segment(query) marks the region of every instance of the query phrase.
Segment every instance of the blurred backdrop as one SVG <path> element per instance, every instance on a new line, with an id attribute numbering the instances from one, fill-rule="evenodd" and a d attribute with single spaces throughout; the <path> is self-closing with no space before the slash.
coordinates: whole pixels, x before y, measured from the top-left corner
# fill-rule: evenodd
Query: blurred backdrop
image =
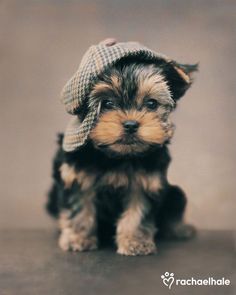
<path id="1" fill-rule="evenodd" d="M 236 186 L 235 155 L 236 85 L 235 81 L 236 43 L 236 1 L 201 0 L 197 1 L 153 0 L 101 0 L 97 1 L 47 0 L 8 0 L 0 2 L 0 101 L 0 128 L 1 142 L 0 165 L 0 228 L 49 228 L 54 224 L 44 211 L 47 191 L 50 185 L 51 162 L 55 149 L 56 133 L 64 130 L 69 118 L 59 100 L 60 91 L 64 84 L 77 68 L 83 54 L 90 45 L 108 37 L 115 37 L 121 41 L 136 40 L 183 63 L 191 63 L 200 62 L 200 70 L 192 87 L 180 103 L 174 117 L 177 128 L 171 147 L 173 160 L 169 173 L 170 181 L 181 185 L 187 193 L 189 202 L 187 220 L 201 228 L 214 229 L 226 229 L 235 227 L 235 192 Z"/>

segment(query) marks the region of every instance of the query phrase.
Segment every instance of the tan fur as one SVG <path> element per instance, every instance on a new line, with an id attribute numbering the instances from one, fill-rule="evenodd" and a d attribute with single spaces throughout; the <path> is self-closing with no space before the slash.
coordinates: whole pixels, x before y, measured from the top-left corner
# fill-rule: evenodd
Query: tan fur
<path id="1" fill-rule="evenodd" d="M 174 69 L 175 67 L 175 69 L 185 82 L 189 84 L 191 81 L 189 76 L 181 69 L 175 66 Z"/>
<path id="2" fill-rule="evenodd" d="M 109 90 L 113 90 L 113 89 L 112 85 L 108 84 L 104 82 L 99 82 L 96 84 L 95 85 L 91 93 L 91 95 L 99 95 L 97 94 L 105 92 Z"/>
<path id="3" fill-rule="evenodd" d="M 142 189 L 147 192 L 156 193 L 162 188 L 162 184 L 161 179 L 159 174 L 155 174 L 147 175 L 142 172 L 140 173 L 136 173 L 135 178 L 137 185 L 141 186 Z"/>
<path id="4" fill-rule="evenodd" d="M 60 169 L 61 177 L 65 185 L 65 188 L 70 188 L 72 184 L 76 179 L 77 176 L 75 171 L 73 167 L 68 165 L 69 164 L 65 163 L 61 165 Z"/>
<path id="5" fill-rule="evenodd" d="M 149 236 L 145 236 L 145 235 L 141 233 L 142 234 L 137 234 L 134 236 L 120 236 L 118 242 L 118 248 L 117 253 L 128 256 L 147 255 L 156 253 L 157 249 L 154 241 L 152 237 L 150 237 L 154 235 Z M 153 228 L 151 226 L 149 232 L 151 232 Z"/>
<path id="6" fill-rule="evenodd" d="M 124 134 L 123 127 L 122 123 L 128 120 L 135 120 L 139 122 L 140 125 L 136 137 L 149 144 L 152 143 L 156 143 L 161 144 L 169 137 L 167 132 L 160 122 L 156 113 L 152 112 L 140 111 L 132 110 L 128 112 L 123 112 L 118 109 L 102 114 L 98 123 L 92 131 L 90 137 L 97 145 L 102 144 L 111 145 L 113 150 L 124 154 L 127 153 L 138 152 L 142 152 L 149 147 L 141 142 L 137 144 L 131 144 L 127 145 L 118 143 L 116 142 L 121 139 Z"/>
<path id="7" fill-rule="evenodd" d="M 97 143 L 104 144 L 112 144 L 119 139 L 122 135 L 123 134 L 122 117 L 123 116 L 121 111 L 115 111 L 115 110 L 103 114 L 100 118 L 99 122 L 91 132 L 89 137 Z"/>
<path id="8" fill-rule="evenodd" d="M 102 177 L 101 182 L 105 184 L 105 185 L 109 185 L 113 187 L 114 188 L 124 187 L 128 187 L 129 183 L 129 179 L 127 175 L 123 172 L 124 173 L 117 171 L 119 172 L 113 171 L 111 172 L 106 174 Z"/>
<path id="9" fill-rule="evenodd" d="M 167 138 L 167 134 L 162 125 L 160 121 L 155 113 L 149 112 L 150 113 L 145 113 L 140 121 L 140 127 L 138 131 L 138 135 L 139 135 L 141 139 L 149 143 L 153 143 L 162 144 Z"/>
<path id="10" fill-rule="evenodd" d="M 80 187 L 81 191 L 85 191 L 92 187 L 94 183 L 95 179 L 95 175 L 87 172 L 85 171 L 79 171 L 76 176 L 76 179 L 78 183 L 79 185 L 80 183 Z"/>
<path id="11" fill-rule="evenodd" d="M 95 212 L 95 208 L 93 200 L 94 200 L 95 194 L 92 190 L 85 193 L 87 194 L 82 198 L 81 203 L 83 209 L 77 214 L 73 220 L 73 227 L 75 231 L 80 233 L 83 232 L 86 234 L 90 234 L 95 228 L 96 221 Z"/>
<path id="12" fill-rule="evenodd" d="M 59 228 L 62 230 L 68 228 L 72 227 L 71 226 L 71 221 L 69 217 L 70 216 L 70 212 L 66 210 L 65 210 L 61 212 L 58 220 Z"/>
<path id="13" fill-rule="evenodd" d="M 137 188 L 135 185 L 131 191 L 130 199 L 126 209 L 118 222 L 117 227 L 116 241 L 118 246 L 117 253 L 124 255 L 145 255 L 153 253 L 156 251 L 154 240 L 155 229 L 152 224 L 146 223 L 142 223 L 144 217 L 146 213 L 149 209 L 149 205 L 144 197 Z"/>
<path id="14" fill-rule="evenodd" d="M 162 75 L 154 75 L 150 76 L 141 74 L 139 78 L 139 87 L 136 98 L 137 103 L 141 106 L 145 97 L 155 98 L 164 103 L 166 99 L 166 98 L 170 98 L 170 97 L 167 84 Z"/>
<path id="15" fill-rule="evenodd" d="M 97 249 L 97 238 L 94 234 L 94 236 L 83 236 L 80 232 L 79 234 L 75 232 L 72 228 L 66 228 L 64 229 L 63 229 L 60 235 L 58 243 L 59 243 L 59 247 L 64 251 L 70 251 L 68 250 L 77 251 L 82 251 L 93 250 Z"/>
<path id="16" fill-rule="evenodd" d="M 120 80 L 118 76 L 113 74 L 110 78 L 112 83 L 113 90 L 118 96 L 120 92 L 120 86 L 121 88 L 120 81 Z"/>
<path id="17" fill-rule="evenodd" d="M 60 168 L 61 176 L 66 188 L 70 188 L 75 181 L 79 184 L 78 199 L 73 195 L 72 213 L 78 212 L 75 216 L 63 211 L 59 219 L 59 226 L 61 230 L 59 245 L 64 250 L 82 251 L 97 249 L 97 239 L 96 235 L 97 227 L 95 199 L 97 188 L 111 185 L 114 189 L 123 188 L 124 197 L 122 201 L 124 205 L 124 209 L 117 223 L 116 234 L 117 252 L 123 255 L 145 255 L 157 252 L 154 240 L 156 227 L 151 210 L 150 198 L 158 195 L 164 184 L 163 180 L 165 176 L 157 173 L 148 174 L 141 168 L 137 168 L 129 167 L 125 164 L 119 167 L 119 171 L 112 170 L 102 175 L 102 171 L 92 172 L 85 169 L 78 171 L 65 163 Z M 122 77 L 112 73 L 108 82 L 97 82 L 89 95 L 97 100 L 99 118 L 96 125 L 91 131 L 89 135 L 96 147 L 105 146 L 121 155 L 140 153 L 148 150 L 152 144 L 162 144 L 172 136 L 174 128 L 169 118 L 169 114 L 175 104 L 171 97 L 167 83 L 161 73 L 154 73 L 146 69 L 141 69 L 138 78 L 138 88 L 133 109 L 127 108 L 126 112 L 116 106 L 113 110 L 102 108 L 102 100 L 106 98 L 113 99 L 116 105 L 115 98 L 121 99 L 121 86 Z M 137 131 L 131 134 L 125 133 L 123 122 L 133 120 L 139 122 Z M 190 235 L 190 229 L 175 225 L 173 235 L 186 236 Z M 158 108 L 154 110 L 149 109 L 145 103 L 148 98 L 155 99 L 158 103 Z M 176 70 L 186 83 L 190 83 L 190 78 L 180 69 L 176 67 Z M 124 92 L 125 99 L 129 91 L 127 88 Z M 93 106 L 93 100 L 91 99 L 89 107 Z"/>
<path id="18" fill-rule="evenodd" d="M 59 226 L 61 230 L 61 234 L 59 240 L 59 245 L 63 251 L 69 251 L 67 250 L 79 251 L 92 250 L 97 248 L 96 225 L 96 215 L 95 208 L 93 200 L 95 195 L 93 191 L 89 189 L 81 198 L 82 206 L 82 210 L 72 219 L 70 219 L 66 211 L 61 214 L 59 220 Z"/>
<path id="19" fill-rule="evenodd" d="M 140 192 L 136 191 L 137 192 L 132 194 L 131 199 L 126 209 L 118 223 L 117 230 L 117 234 L 133 234 L 137 229 L 141 223 L 143 217 L 145 213 L 147 208 L 146 206 L 146 202 L 142 195 L 141 196 Z"/>
<path id="20" fill-rule="evenodd" d="M 66 163 L 65 163 L 60 166 L 61 177 L 65 185 L 65 188 L 70 188 L 74 181 L 77 181 L 82 191 L 88 190 L 93 184 L 95 179 L 95 176 L 91 174 L 84 172 L 86 171 L 82 171 L 76 172 L 74 168 L 75 167 L 70 166 Z"/>
<path id="21" fill-rule="evenodd" d="M 102 82 L 98 82 L 94 87 L 91 93 L 92 96 L 97 96 L 101 93 L 104 93 L 109 90 L 115 92 L 113 93 L 119 95 L 120 89 L 120 80 L 118 76 L 114 74 L 110 77 L 110 79 L 111 83 Z"/>
<path id="22" fill-rule="evenodd" d="M 63 211 L 60 215 L 59 220 L 59 227 L 61 230 L 61 234 L 59 240 L 59 245 L 63 250 L 68 251 L 66 250 L 80 251 L 96 249 L 97 245 L 97 239 L 95 235 L 96 227 L 96 214 L 93 200 L 95 195 L 95 193 L 93 189 L 93 185 L 95 180 L 95 176 L 84 171 L 76 172 L 74 168 L 65 163 L 60 167 L 61 177 L 64 182 L 66 188 L 70 188 L 74 181 L 77 181 L 80 186 L 80 205 L 82 209 L 75 217 L 71 219 L 70 215 L 67 211 Z"/>

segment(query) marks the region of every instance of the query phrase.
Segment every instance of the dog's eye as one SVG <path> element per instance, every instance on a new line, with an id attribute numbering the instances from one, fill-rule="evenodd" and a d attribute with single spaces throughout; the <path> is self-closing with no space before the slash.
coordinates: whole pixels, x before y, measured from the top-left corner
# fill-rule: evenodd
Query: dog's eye
<path id="1" fill-rule="evenodd" d="M 102 104 L 102 108 L 108 109 L 112 109 L 114 106 L 114 105 L 113 101 L 109 100 L 110 99 L 106 99 L 104 100 L 103 100 Z"/>
<path id="2" fill-rule="evenodd" d="M 158 106 L 158 102 L 154 99 L 149 99 L 145 102 L 145 106 L 149 109 L 152 110 L 156 110 Z"/>

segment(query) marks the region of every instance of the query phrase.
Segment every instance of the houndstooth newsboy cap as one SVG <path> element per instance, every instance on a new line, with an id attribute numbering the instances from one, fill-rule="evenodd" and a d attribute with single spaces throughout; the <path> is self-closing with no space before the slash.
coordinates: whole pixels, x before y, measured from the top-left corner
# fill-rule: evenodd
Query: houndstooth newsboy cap
<path id="1" fill-rule="evenodd" d="M 73 115 L 73 118 L 70 120 L 65 132 L 63 142 L 63 149 L 68 152 L 75 151 L 85 144 L 91 130 L 95 125 L 98 113 L 98 106 L 88 107 L 87 113 L 82 122 L 80 122 L 78 115 L 81 108 L 88 103 L 88 97 L 91 90 L 96 81 L 98 76 L 102 74 L 104 70 L 112 66 L 122 59 L 130 57 L 134 57 L 141 61 L 150 61 L 154 63 L 162 61 L 171 64 L 175 67 L 175 62 L 172 60 L 161 54 L 149 49 L 141 44 L 136 42 L 121 42 L 117 43 L 115 39 L 107 39 L 96 45 L 94 45 L 89 48 L 83 57 L 78 69 L 69 81 L 67 82 L 62 91 L 62 101 L 65 105 L 67 112 Z"/>

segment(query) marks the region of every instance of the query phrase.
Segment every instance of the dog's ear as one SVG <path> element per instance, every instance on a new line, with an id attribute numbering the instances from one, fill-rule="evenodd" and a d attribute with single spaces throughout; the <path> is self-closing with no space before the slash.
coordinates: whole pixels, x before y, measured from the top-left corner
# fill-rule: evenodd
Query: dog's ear
<path id="1" fill-rule="evenodd" d="M 163 66 L 163 74 L 164 74 L 172 94 L 172 98 L 176 101 L 182 97 L 191 85 L 193 81 L 193 77 L 192 76 L 193 72 L 197 71 L 198 69 L 198 64 L 192 64 L 194 65 L 186 64 L 180 64 L 176 62 L 173 61 L 164 65 Z"/>

